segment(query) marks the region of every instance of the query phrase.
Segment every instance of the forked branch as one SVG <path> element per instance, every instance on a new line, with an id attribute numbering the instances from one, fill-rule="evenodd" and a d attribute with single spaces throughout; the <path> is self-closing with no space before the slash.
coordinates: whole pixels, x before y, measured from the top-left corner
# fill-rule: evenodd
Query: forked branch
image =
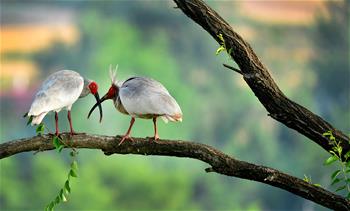
<path id="1" fill-rule="evenodd" d="M 339 142 L 343 149 L 344 154 L 350 150 L 349 137 L 335 128 L 329 123 L 317 115 L 295 102 L 287 98 L 277 85 L 269 73 L 268 69 L 264 66 L 249 44 L 237 33 L 233 29 L 220 15 L 201 0 L 174 0 L 178 7 L 191 19 L 206 30 L 221 46 L 223 41 L 227 51 L 239 67 L 244 79 L 259 100 L 269 113 L 269 116 L 304 135 L 317 144 L 329 152 L 333 146 L 329 140 L 322 134 L 327 131 L 332 131 L 332 133 Z"/>

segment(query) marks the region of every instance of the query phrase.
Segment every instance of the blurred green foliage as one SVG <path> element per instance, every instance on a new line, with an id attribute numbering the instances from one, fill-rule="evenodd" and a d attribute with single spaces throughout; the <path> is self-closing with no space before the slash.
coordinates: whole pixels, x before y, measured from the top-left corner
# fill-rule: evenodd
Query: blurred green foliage
<path id="1" fill-rule="evenodd" d="M 83 75 L 98 82 L 101 96 L 107 91 L 110 85 L 108 66 L 119 64 L 118 79 L 123 80 L 135 75 L 143 75 L 157 79 L 164 84 L 180 105 L 184 114 L 184 121 L 180 123 L 159 124 L 160 138 L 191 140 L 209 144 L 237 158 L 276 168 L 301 178 L 304 174 L 311 175 L 314 182 L 322 183 L 329 173 L 319 164 L 328 154 L 293 130 L 288 129 L 271 119 L 239 75 L 222 67 L 222 63 L 232 63 L 225 54 L 215 56 L 215 51 L 219 46 L 210 36 L 178 10 L 174 10 L 169 2 L 120 1 L 65 1 L 53 2 L 50 6 L 73 10 L 76 15 L 76 21 L 80 34 L 80 41 L 72 47 L 58 42 L 47 49 L 28 55 L 39 67 L 44 77 L 53 71 L 66 68 L 77 70 Z M 96 150 L 81 150 L 78 157 L 79 169 L 79 179 L 72 181 L 72 192 L 67 203 L 57 206 L 58 210 L 220 210 L 299 210 L 305 207 L 320 207 L 286 192 L 262 184 L 203 172 L 206 164 L 193 160 L 176 158 L 114 155 L 108 157 Z M 63 153 L 45 152 L 36 154 L 26 153 L 1 160 L 1 175 L 0 202 L 1 210 L 34 210 L 43 209 L 61 187 L 69 167 L 69 154 L 63 149 Z M 317 112 L 314 96 L 315 83 L 310 83 L 318 73 L 306 61 L 271 57 L 268 48 L 274 46 L 291 51 L 303 47 L 318 34 L 305 34 L 306 27 L 267 26 L 242 17 L 231 11 L 228 20 L 235 19 L 239 24 L 252 25 L 260 35 L 249 41 L 270 69 L 277 82 L 289 97 Z M 73 123 L 77 131 L 109 135 L 124 134 L 130 121 L 128 116 L 118 113 L 111 102 L 103 105 L 104 119 L 100 125 L 95 114 L 87 121 L 86 116 L 94 102 L 93 97 L 87 97 L 76 102 L 72 110 Z M 0 125 L 2 141 L 36 134 L 34 128 L 25 128 L 25 121 L 16 115 L 11 101 L 2 101 L 1 116 L 9 122 Z M 152 121 L 137 119 L 132 132 L 133 136 L 152 136 Z M 300 70 L 302 74 L 300 84 L 292 88 L 283 80 L 293 70 Z M 64 110 L 59 116 L 61 131 L 69 129 Z M 49 115 L 44 119 L 47 126 L 53 128 L 54 116 Z M 20 11 L 25 8 L 22 3 L 14 6 Z M 218 8 L 219 2 L 210 2 L 213 7 Z M 36 7 L 38 2 L 25 6 Z M 339 87 L 347 84 L 338 83 Z"/>

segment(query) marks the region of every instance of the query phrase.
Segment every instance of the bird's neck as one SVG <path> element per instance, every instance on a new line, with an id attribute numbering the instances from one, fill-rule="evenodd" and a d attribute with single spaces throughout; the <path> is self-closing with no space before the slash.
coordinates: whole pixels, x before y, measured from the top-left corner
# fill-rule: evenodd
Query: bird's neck
<path id="1" fill-rule="evenodd" d="M 115 106 L 118 111 L 124 114 L 127 114 L 128 116 L 128 113 L 124 107 L 121 101 L 119 96 L 115 99 L 114 100 L 114 104 Z"/>
<path id="2" fill-rule="evenodd" d="M 80 98 L 82 98 L 86 96 L 90 93 L 90 91 L 88 87 L 89 86 L 85 86 L 85 83 L 82 91 L 79 97 Z"/>

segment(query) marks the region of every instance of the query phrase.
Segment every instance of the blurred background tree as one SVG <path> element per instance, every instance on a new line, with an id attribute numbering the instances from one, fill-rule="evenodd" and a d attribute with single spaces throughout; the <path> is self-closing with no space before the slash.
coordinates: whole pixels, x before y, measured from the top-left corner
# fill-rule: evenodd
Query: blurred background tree
<path id="1" fill-rule="evenodd" d="M 314 57 L 311 63 L 315 69 L 319 72 L 318 79 L 319 83 L 315 87 L 315 92 L 320 103 L 317 104 L 324 116 L 331 121 L 339 121 L 339 128 L 344 130 L 349 129 L 349 121 L 350 117 L 349 108 L 350 107 L 349 96 L 350 85 L 349 80 L 350 76 L 349 61 L 350 56 L 349 51 L 349 1 L 346 1 L 343 5 L 330 2 L 327 3 L 328 13 L 327 15 L 319 16 L 315 28 L 313 29 L 314 37 L 312 40 L 314 43 L 314 47 L 318 53 L 317 57 Z"/>
<path id="2" fill-rule="evenodd" d="M 52 72 L 62 69 L 73 69 L 100 83 L 100 93 L 104 94 L 110 85 L 107 71 L 110 64 L 119 64 L 118 79 L 124 80 L 133 75 L 145 75 L 161 81 L 178 101 L 184 113 L 184 121 L 180 124 L 159 124 L 160 136 L 165 138 L 192 140 L 211 145 L 237 158 L 276 168 L 296 176 L 311 175 L 312 180 L 327 187 L 330 169 L 323 168 L 321 164 L 328 154 L 302 136 L 271 119 L 239 75 L 223 68 L 221 63 L 232 63 L 226 55 L 214 56 L 218 45 L 205 32 L 176 9 L 172 1 L 1 1 L 1 108 L 1 141 L 35 135 L 34 128 L 25 126 L 25 120 L 20 117 L 28 110 L 34 94 L 43 79 Z M 234 1 L 218 2 L 208 2 L 215 9 L 250 43 L 267 66 L 281 88 L 288 96 L 324 117 L 337 127 L 349 132 L 349 109 L 350 97 L 348 17 L 349 5 L 346 1 L 329 2 L 317 1 L 238 2 Z M 79 178 L 73 182 L 73 191 L 68 202 L 59 208 L 67 210 L 151 210 L 279 210 L 324 209 L 312 203 L 286 192 L 253 182 L 204 173 L 205 164 L 193 160 L 156 157 L 145 157 L 116 155 L 107 157 L 97 150 L 79 150 Z M 50 151 L 34 155 L 27 153 L 5 159 L 0 161 L 0 210 L 41 210 L 55 195 L 64 180 L 69 156 Z M 102 124 L 98 124 L 98 114 L 89 120 L 85 118 L 95 99 L 91 97 L 78 101 L 72 111 L 76 131 L 112 135 L 124 133 L 129 123 L 129 118 L 117 112 L 111 102 L 104 104 L 105 117 Z M 140 120 L 136 124 L 132 135 L 144 137 L 152 135 L 152 122 Z M 44 121 L 53 130 L 54 116 L 48 115 Z M 60 121 L 60 128 L 68 130 L 68 122 Z M 66 114 L 61 112 L 63 120 Z"/>

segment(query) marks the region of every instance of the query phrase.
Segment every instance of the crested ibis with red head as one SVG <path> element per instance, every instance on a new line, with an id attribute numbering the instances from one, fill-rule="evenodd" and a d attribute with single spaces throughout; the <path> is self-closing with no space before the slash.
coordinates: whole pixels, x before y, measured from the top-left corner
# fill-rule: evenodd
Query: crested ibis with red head
<path id="1" fill-rule="evenodd" d="M 121 113 L 132 116 L 131 117 L 130 125 L 126 133 L 122 138 L 119 144 L 120 145 L 126 140 L 134 141 L 130 136 L 131 130 L 136 118 L 153 119 L 154 131 L 154 140 L 160 139 L 159 138 L 156 121 L 158 117 L 162 118 L 166 123 L 169 121 L 182 121 L 182 112 L 176 100 L 171 96 L 166 88 L 159 82 L 153 79 L 145 77 L 132 77 L 121 83 L 117 83 L 116 74 L 116 68 L 113 72 L 110 67 L 110 76 L 112 84 L 108 91 L 91 109 L 88 116 L 89 117 L 95 108 L 104 101 L 109 99 L 113 100 L 115 108 Z"/>
<path id="2" fill-rule="evenodd" d="M 48 112 L 53 111 L 55 112 L 55 117 L 56 135 L 59 135 L 58 122 L 58 112 L 65 108 L 69 111 L 67 116 L 69 121 L 71 136 L 75 133 L 73 129 L 71 117 L 71 109 L 74 102 L 79 98 L 85 97 L 89 94 L 94 95 L 97 102 L 101 101 L 100 100 L 98 92 L 98 86 L 96 82 L 88 79 L 84 79 L 80 74 L 74 71 L 70 70 L 61 70 L 50 75 L 42 84 L 40 88 L 36 94 L 33 102 L 28 113 L 24 116 L 28 116 L 32 119 L 31 122 L 32 125 L 36 125 L 40 124 L 43 119 Z M 102 109 L 99 105 L 100 115 L 100 122 L 102 119 Z"/>

